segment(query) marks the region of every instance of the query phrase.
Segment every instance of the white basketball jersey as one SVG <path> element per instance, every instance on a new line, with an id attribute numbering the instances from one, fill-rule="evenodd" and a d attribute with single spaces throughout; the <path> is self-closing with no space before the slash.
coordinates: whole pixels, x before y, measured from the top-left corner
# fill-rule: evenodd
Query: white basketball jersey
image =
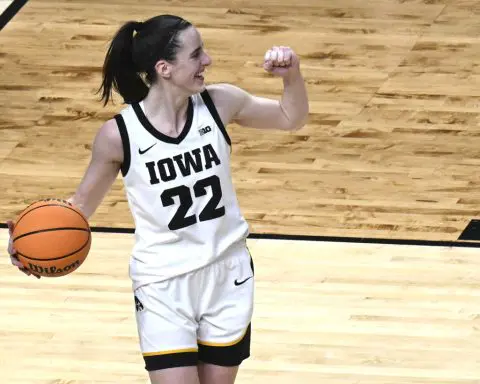
<path id="1" fill-rule="evenodd" d="M 230 165 L 230 139 L 207 91 L 190 96 L 185 126 L 179 137 L 173 138 L 162 134 L 153 127 L 145 115 L 142 103 L 129 105 L 115 117 L 122 138 L 124 153 L 124 161 L 121 168 L 126 194 L 135 225 L 135 243 L 130 260 L 130 273 L 134 288 L 180 275 L 202 267 L 218 259 L 236 247 L 245 247 L 245 240 L 248 235 L 248 225 L 240 211 L 231 176 Z"/>

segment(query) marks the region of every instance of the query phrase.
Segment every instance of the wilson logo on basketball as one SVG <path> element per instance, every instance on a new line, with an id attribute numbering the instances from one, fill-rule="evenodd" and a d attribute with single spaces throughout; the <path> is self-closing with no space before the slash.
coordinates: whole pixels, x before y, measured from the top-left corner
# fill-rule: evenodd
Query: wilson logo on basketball
<path id="1" fill-rule="evenodd" d="M 30 262 L 28 262 L 28 268 L 31 272 L 46 276 L 51 276 L 59 274 L 63 274 L 67 272 L 71 272 L 80 266 L 81 262 L 80 260 L 76 260 L 76 261 L 62 268 L 58 268 L 54 266 L 50 267 L 44 267 L 37 265 L 33 264 Z"/>

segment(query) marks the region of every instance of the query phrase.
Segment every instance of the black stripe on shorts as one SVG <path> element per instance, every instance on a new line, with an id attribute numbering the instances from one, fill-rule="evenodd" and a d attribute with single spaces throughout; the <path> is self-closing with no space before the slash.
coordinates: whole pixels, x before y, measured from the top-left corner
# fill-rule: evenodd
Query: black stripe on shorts
<path id="1" fill-rule="evenodd" d="M 181 367 L 192 366 L 196 366 L 198 363 L 198 352 L 177 352 L 179 353 L 164 354 L 144 356 L 145 365 L 145 369 L 148 371 L 162 370 L 163 369 Z"/>
<path id="2" fill-rule="evenodd" d="M 243 338 L 236 344 L 228 346 L 212 346 L 204 345 L 199 343 L 199 360 L 205 363 L 222 366 L 232 367 L 233 366 L 239 366 L 242 362 L 244 360 L 250 357 L 251 329 L 251 325 L 250 323 Z"/>

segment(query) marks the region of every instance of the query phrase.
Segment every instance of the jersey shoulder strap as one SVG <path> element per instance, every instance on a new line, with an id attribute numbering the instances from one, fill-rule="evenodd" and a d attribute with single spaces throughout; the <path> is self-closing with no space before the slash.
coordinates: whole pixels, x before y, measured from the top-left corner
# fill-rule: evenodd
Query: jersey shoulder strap
<path id="1" fill-rule="evenodd" d="M 225 139 L 229 146 L 231 146 L 231 140 L 225 127 L 220 117 L 212 99 L 207 89 L 206 89 L 200 94 L 203 100 L 204 104 L 205 104 L 214 120 L 221 131 Z"/>

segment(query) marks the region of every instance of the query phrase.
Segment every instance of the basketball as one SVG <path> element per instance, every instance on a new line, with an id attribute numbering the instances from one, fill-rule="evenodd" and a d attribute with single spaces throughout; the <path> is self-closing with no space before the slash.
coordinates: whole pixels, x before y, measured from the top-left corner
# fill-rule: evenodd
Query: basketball
<path id="1" fill-rule="evenodd" d="M 66 275 L 71 273 L 80 267 L 88 255 L 91 244 L 91 231 L 87 220 L 80 210 L 67 201 L 59 199 L 47 199 L 35 202 L 23 210 L 19 215 L 15 223 L 12 239 L 19 260 L 31 273 L 46 277 L 57 277 Z"/>

